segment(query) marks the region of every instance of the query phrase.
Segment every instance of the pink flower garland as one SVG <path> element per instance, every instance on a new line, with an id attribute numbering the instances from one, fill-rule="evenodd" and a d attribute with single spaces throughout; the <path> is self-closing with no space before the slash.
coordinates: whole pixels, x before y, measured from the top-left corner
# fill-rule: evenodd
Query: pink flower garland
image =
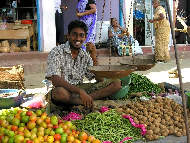
<path id="1" fill-rule="evenodd" d="M 140 128 L 141 130 L 141 135 L 143 135 L 143 137 L 146 133 L 146 129 L 144 125 L 142 124 L 136 124 L 131 116 L 127 115 L 123 115 L 122 117 L 126 119 L 129 119 L 130 123 L 131 121 L 132 126 L 137 127 L 135 128 Z"/>
<path id="2" fill-rule="evenodd" d="M 63 120 L 69 121 L 72 120 L 81 120 L 82 118 L 83 117 L 79 114 L 72 112 L 69 113 L 69 114 L 63 117 Z"/>
<path id="3" fill-rule="evenodd" d="M 135 128 L 140 128 L 141 130 L 141 135 L 143 135 L 143 137 L 146 133 L 146 129 L 144 125 L 142 124 L 136 124 L 131 116 L 127 115 L 123 115 L 122 117 L 126 119 L 129 119 L 130 123 L 131 121 L 132 126 L 137 127 Z M 103 113 L 109 110 L 109 108 L 104 106 L 102 106 L 100 110 L 101 113 Z M 132 137 L 126 137 L 121 141 L 118 143 L 123 143 L 125 141 L 132 139 Z M 104 141 L 101 143 L 113 143 L 110 141 Z"/>

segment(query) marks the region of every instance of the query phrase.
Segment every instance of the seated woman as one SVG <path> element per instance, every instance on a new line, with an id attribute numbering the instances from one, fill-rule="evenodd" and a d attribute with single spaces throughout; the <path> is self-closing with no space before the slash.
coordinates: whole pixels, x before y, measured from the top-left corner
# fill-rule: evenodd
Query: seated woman
<path id="1" fill-rule="evenodd" d="M 117 19 L 115 18 L 111 18 L 110 22 L 111 24 L 109 28 L 108 29 L 108 44 L 109 42 L 112 49 L 112 54 L 115 55 L 116 55 L 116 54 L 120 56 L 124 55 L 128 55 L 129 53 L 129 48 L 127 51 L 125 47 L 125 50 L 123 50 L 123 47 L 131 46 L 134 40 L 133 39 L 133 38 L 126 29 L 122 28 L 118 23 Z"/>

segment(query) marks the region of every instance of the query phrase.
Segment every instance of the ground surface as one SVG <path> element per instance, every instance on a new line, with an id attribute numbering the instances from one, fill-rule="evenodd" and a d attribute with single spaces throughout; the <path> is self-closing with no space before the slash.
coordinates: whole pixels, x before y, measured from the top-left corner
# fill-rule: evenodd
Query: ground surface
<path id="1" fill-rule="evenodd" d="M 176 68 L 175 60 L 174 59 L 167 63 L 159 63 L 157 64 L 150 70 L 142 72 L 136 72 L 146 75 L 152 81 L 156 83 L 162 82 L 166 82 L 179 86 L 179 79 L 177 78 L 169 78 L 168 70 L 169 71 L 172 69 Z M 43 72 L 44 73 L 29 74 L 25 76 L 25 84 L 26 88 L 37 88 L 44 87 L 44 85 L 42 82 L 43 78 L 44 80 L 45 73 Z M 190 92 L 190 75 L 189 77 L 190 71 L 190 56 L 188 57 L 187 57 L 182 60 L 181 61 L 181 66 L 184 85 L 184 89 L 189 90 Z M 153 141 L 148 142 L 150 143 L 186 143 L 186 137 L 182 137 L 169 136 L 167 137 L 159 140 Z M 143 141 L 139 141 L 135 143 L 143 143 Z"/>

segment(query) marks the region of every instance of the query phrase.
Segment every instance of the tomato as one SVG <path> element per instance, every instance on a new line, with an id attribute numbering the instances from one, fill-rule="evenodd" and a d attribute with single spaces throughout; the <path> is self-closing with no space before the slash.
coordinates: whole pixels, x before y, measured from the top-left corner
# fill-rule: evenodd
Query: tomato
<path id="1" fill-rule="evenodd" d="M 51 123 L 50 117 L 47 117 L 45 120 L 46 123 L 49 124 Z"/>
<path id="2" fill-rule="evenodd" d="M 95 138 L 94 136 L 89 136 L 88 139 L 89 142 L 91 142 L 96 139 Z"/>
<path id="3" fill-rule="evenodd" d="M 101 143 L 101 141 L 97 139 L 96 139 L 91 143 Z"/>
<path id="4" fill-rule="evenodd" d="M 57 129 L 59 126 L 57 125 L 53 125 L 53 129 Z"/>
<path id="5" fill-rule="evenodd" d="M 20 135 L 16 135 L 15 138 L 15 142 L 19 142 L 20 143 L 24 141 L 24 136 Z"/>
<path id="6" fill-rule="evenodd" d="M 27 123 L 29 120 L 29 116 L 22 116 L 21 119 L 22 124 L 23 123 Z"/>
<path id="7" fill-rule="evenodd" d="M 41 117 L 44 121 L 47 117 L 47 113 L 43 112 L 45 113 L 42 113 Z"/>
<path id="8" fill-rule="evenodd" d="M 60 139 L 61 143 L 66 143 L 67 141 L 67 134 L 65 133 L 64 132 L 61 136 L 61 141 Z"/>
<path id="9" fill-rule="evenodd" d="M 52 116 L 50 120 L 51 120 L 51 124 L 56 125 L 58 124 L 58 120 L 56 116 Z"/>
<path id="10" fill-rule="evenodd" d="M 69 142 L 73 142 L 74 141 L 74 137 L 71 135 L 70 134 L 67 138 L 68 143 Z"/>
<path id="11" fill-rule="evenodd" d="M 67 121 L 66 120 L 65 125 L 67 125 L 68 128 L 71 128 L 73 125 L 71 121 Z"/>
<path id="12" fill-rule="evenodd" d="M 10 131 L 9 129 L 8 134 L 9 137 L 14 137 L 15 135 L 14 131 Z"/>
<path id="13" fill-rule="evenodd" d="M 74 143 L 81 143 L 81 141 L 77 139 L 76 140 L 75 138 Z"/>
<path id="14" fill-rule="evenodd" d="M 63 129 L 64 128 L 60 128 L 60 127 L 56 129 L 55 132 L 57 134 L 62 134 L 64 132 Z"/>
<path id="15" fill-rule="evenodd" d="M 30 120 L 27 124 L 27 128 L 31 130 L 36 126 L 36 123 L 31 121 Z"/>
<path id="16" fill-rule="evenodd" d="M 16 126 L 18 126 L 20 124 L 20 120 L 18 118 L 14 118 L 12 121 L 12 124 Z"/>
<path id="17" fill-rule="evenodd" d="M 37 119 L 37 117 L 34 113 L 33 115 L 31 115 L 29 119 L 30 121 L 34 121 L 34 123 Z"/>
<path id="18" fill-rule="evenodd" d="M 31 116 L 32 116 L 33 112 L 32 114 L 32 111 L 28 111 L 27 110 L 26 115 Z"/>
<path id="19" fill-rule="evenodd" d="M 47 142 L 50 143 L 54 142 L 54 137 L 52 136 L 48 136 L 47 138 Z"/>
<path id="20" fill-rule="evenodd" d="M 59 124 L 63 123 L 63 120 L 59 119 L 58 122 Z"/>
<path id="21" fill-rule="evenodd" d="M 0 135 L 0 142 L 2 140 L 3 136 L 4 135 Z"/>
<path id="22" fill-rule="evenodd" d="M 43 121 L 42 119 L 38 117 L 36 121 L 36 122 L 39 126 Z"/>
<path id="23" fill-rule="evenodd" d="M 60 140 L 61 139 L 61 135 L 59 134 L 55 134 L 54 137 L 55 140 Z"/>
<path id="24" fill-rule="evenodd" d="M 36 109 L 36 114 L 37 116 L 41 116 L 42 114 L 42 112 L 39 108 L 37 111 Z"/>
<path id="25" fill-rule="evenodd" d="M 82 142 L 83 141 L 88 139 L 88 137 L 87 133 L 83 132 L 80 132 L 79 134 L 79 138 Z"/>
<path id="26" fill-rule="evenodd" d="M 31 140 L 27 140 L 26 143 L 33 143 L 33 141 Z"/>
<path id="27" fill-rule="evenodd" d="M 16 131 L 18 128 L 18 126 L 12 125 L 11 128 L 12 131 Z"/>

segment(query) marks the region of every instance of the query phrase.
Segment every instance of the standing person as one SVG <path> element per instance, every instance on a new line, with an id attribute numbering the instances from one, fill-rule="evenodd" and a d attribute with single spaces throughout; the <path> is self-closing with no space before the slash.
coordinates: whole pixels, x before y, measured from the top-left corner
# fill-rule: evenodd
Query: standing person
<path id="1" fill-rule="evenodd" d="M 161 6 L 159 0 L 153 0 L 153 7 L 155 8 L 154 17 L 151 21 L 150 19 L 149 22 L 154 24 L 155 32 L 155 61 L 158 62 L 166 62 L 170 60 L 169 49 L 170 30 L 170 26 L 169 22 L 166 17 L 166 13 L 165 9 Z"/>
<path id="2" fill-rule="evenodd" d="M 80 21 L 82 21 L 87 25 L 88 29 L 88 34 L 85 42 L 86 48 L 83 45 L 83 49 L 89 51 L 92 56 L 91 56 L 93 59 L 94 65 L 97 65 L 96 57 L 93 55 L 96 55 L 95 38 L 96 28 L 97 12 L 96 5 L 96 1 L 94 0 L 78 0 L 77 11 L 76 15 L 79 17 Z"/>
<path id="3" fill-rule="evenodd" d="M 51 80 L 54 87 L 51 92 L 51 95 L 49 95 L 50 102 L 56 105 L 59 104 L 63 105 L 64 104 L 68 105 L 71 104 L 82 104 L 90 108 L 93 106 L 93 100 L 100 99 L 112 95 L 121 89 L 121 84 L 120 80 L 106 80 L 101 82 L 95 83 L 83 83 L 84 76 L 91 80 L 94 76 L 90 71 L 89 73 L 88 67 L 93 66 L 93 62 L 91 57 L 86 51 L 81 48 L 83 44 L 86 39 L 88 29 L 85 23 L 78 20 L 76 20 L 71 22 L 68 26 L 68 40 L 66 43 L 56 47 L 51 50 L 48 56 L 47 66 L 46 79 Z"/>
<path id="4" fill-rule="evenodd" d="M 61 0 L 54 0 L 55 2 L 55 18 L 56 34 L 56 45 L 59 45 L 64 43 L 64 12 L 62 8 L 61 7 Z"/>

